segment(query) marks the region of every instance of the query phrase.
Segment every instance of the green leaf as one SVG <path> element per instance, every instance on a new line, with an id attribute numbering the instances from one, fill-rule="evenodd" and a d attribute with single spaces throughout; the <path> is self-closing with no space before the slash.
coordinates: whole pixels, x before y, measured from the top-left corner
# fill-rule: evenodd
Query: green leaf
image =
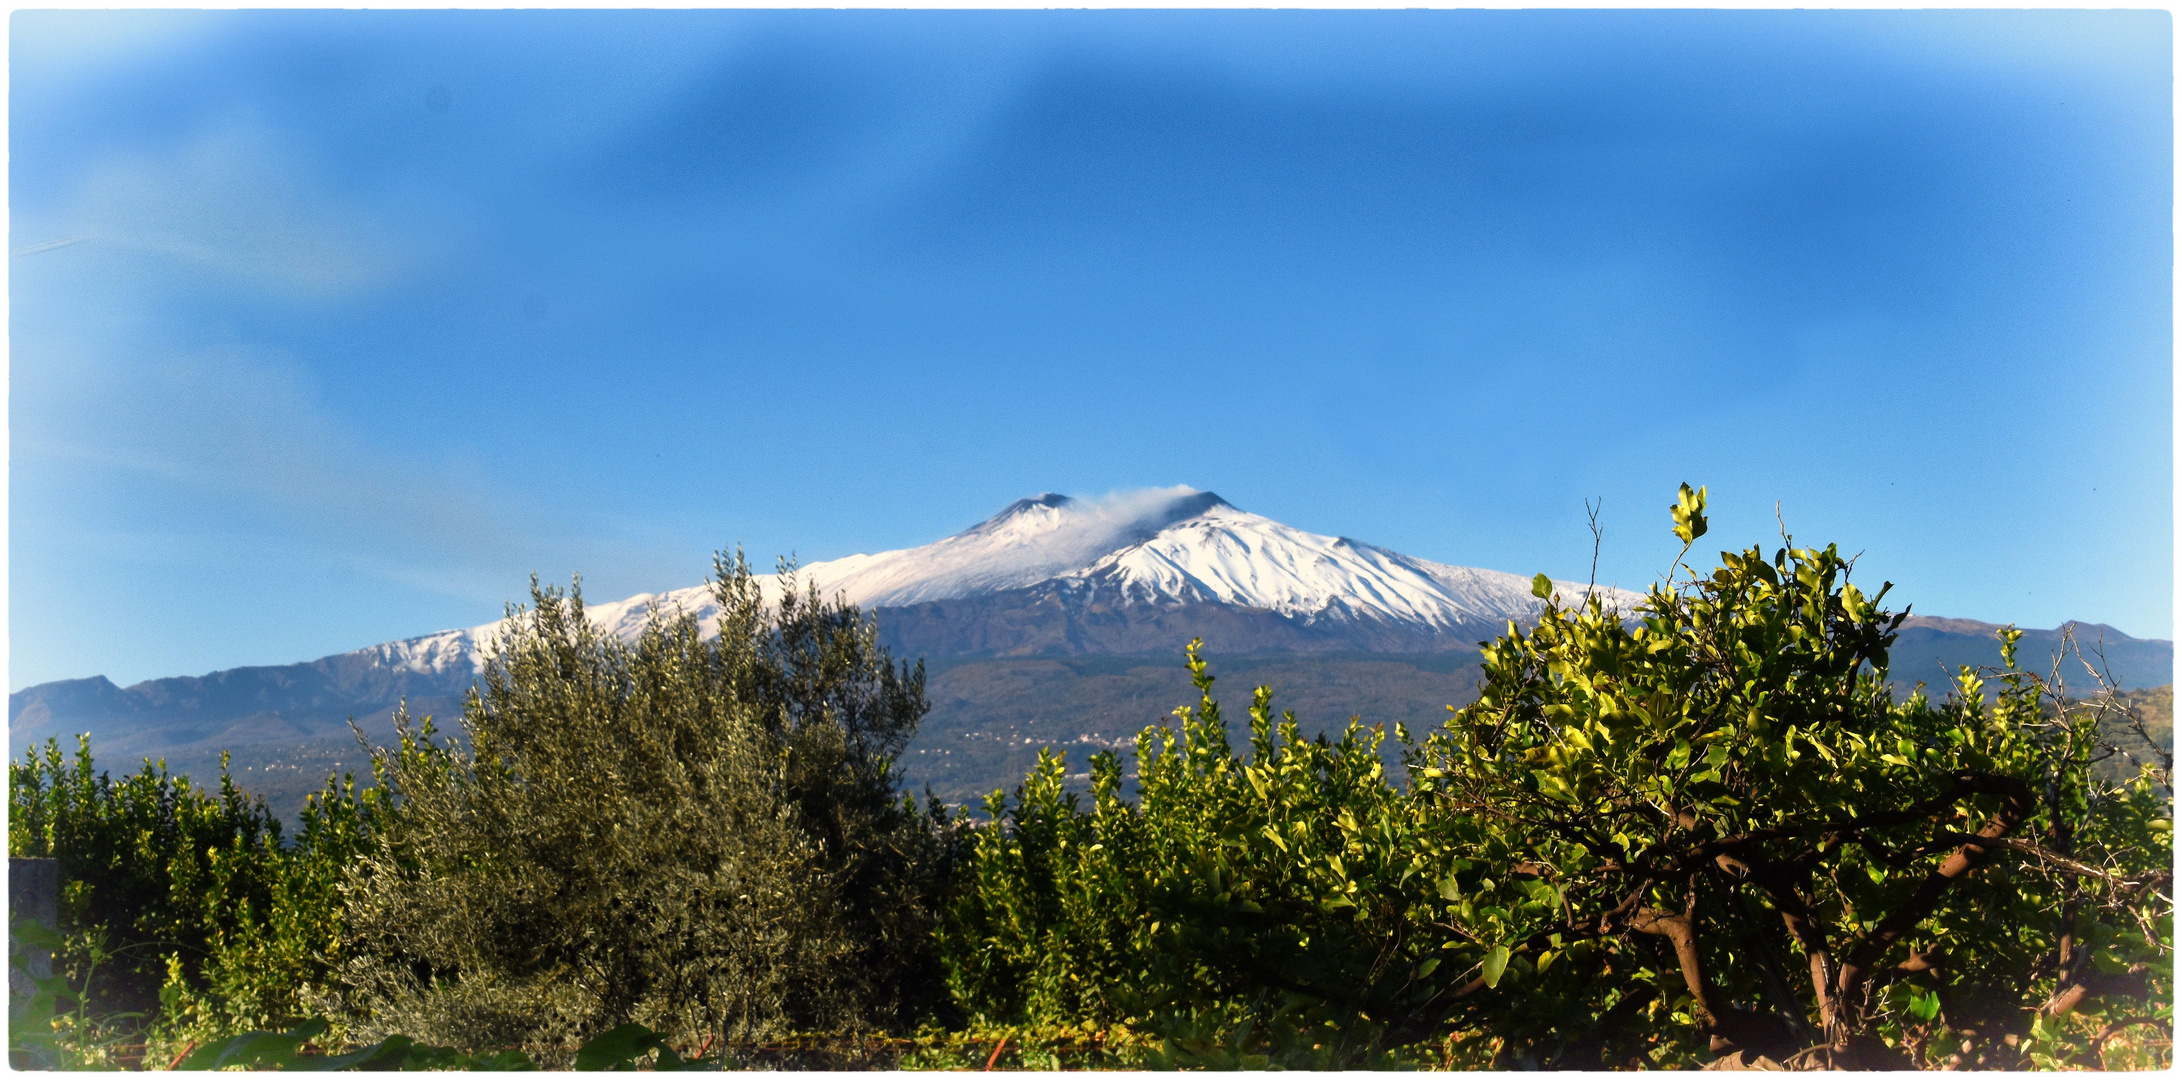
<path id="1" fill-rule="evenodd" d="M 196 1050 L 177 1067 L 186 1070 L 219 1069 L 236 1066 L 251 1068 L 285 1068 L 296 1060 L 296 1052 L 304 1042 L 325 1032 L 328 1025 L 322 1020 L 312 1020 L 288 1032 L 252 1031 L 212 1042 Z"/>
<path id="2" fill-rule="evenodd" d="M 66 939 L 55 931 L 33 920 L 20 919 L 11 921 L 9 933 L 16 943 L 38 949 L 58 951 L 66 946 Z"/>
<path id="3" fill-rule="evenodd" d="M 1684 482 L 1680 487 L 1677 503 L 1669 508 L 1674 525 L 1674 534 L 1686 544 L 1692 543 L 1708 531 L 1708 523 L 1704 512 L 1706 504 L 1706 489 L 1701 486 L 1694 491 Z"/>
<path id="4" fill-rule="evenodd" d="M 344 1054 L 302 1058 L 287 1066 L 287 1071 L 342 1071 L 351 1069 L 377 1071 L 389 1071 L 399 1069 L 409 1058 L 413 1040 L 406 1036 L 398 1035 Z"/>
<path id="5" fill-rule="evenodd" d="M 1553 594 L 1552 582 L 1545 573 L 1539 573 L 1534 578 L 1532 584 L 1532 594 L 1539 599 L 1547 599 Z"/>
<path id="6" fill-rule="evenodd" d="M 636 1063 L 636 1059 L 663 1043 L 659 1036 L 646 1026 L 635 1023 L 625 1023 L 584 1043 L 577 1052 L 573 1067 L 579 1071 L 599 1071 Z"/>
<path id="7" fill-rule="evenodd" d="M 502 1050 L 491 1053 L 480 1055 L 470 1059 L 476 1071 L 536 1071 L 537 1065 L 521 1050 Z"/>
<path id="8" fill-rule="evenodd" d="M 1496 987 L 1509 963 L 1510 951 L 1505 945 L 1495 945 L 1483 961 L 1482 976 L 1488 988 Z"/>

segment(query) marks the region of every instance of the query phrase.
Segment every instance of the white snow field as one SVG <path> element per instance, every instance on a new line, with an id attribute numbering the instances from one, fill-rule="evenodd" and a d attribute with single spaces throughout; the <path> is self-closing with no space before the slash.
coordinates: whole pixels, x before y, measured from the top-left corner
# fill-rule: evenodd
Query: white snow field
<path id="1" fill-rule="evenodd" d="M 1088 501 L 1048 493 L 1017 501 L 992 518 L 955 535 L 915 548 L 849 556 L 799 568 L 797 579 L 867 610 L 1049 585 L 1074 598 L 1154 605 L 1217 603 L 1269 610 L 1300 621 L 1387 621 L 1437 630 L 1529 619 L 1542 607 L 1525 575 L 1430 562 L 1353 540 L 1305 532 L 1233 506 L 1209 492 L 1177 486 Z M 390 668 L 437 673 L 461 668 L 480 669 L 505 620 L 359 649 Z M 719 612 L 709 584 L 586 606 L 591 622 L 630 641 L 642 631 L 652 606 L 689 611 L 710 633 Z M 1609 608 L 1631 611 L 1642 594 L 1601 586 L 1596 590 Z M 1555 580 L 1556 593 L 1564 607 L 1582 602 L 1584 583 Z M 781 581 L 771 573 L 758 579 L 767 601 L 777 600 Z"/>

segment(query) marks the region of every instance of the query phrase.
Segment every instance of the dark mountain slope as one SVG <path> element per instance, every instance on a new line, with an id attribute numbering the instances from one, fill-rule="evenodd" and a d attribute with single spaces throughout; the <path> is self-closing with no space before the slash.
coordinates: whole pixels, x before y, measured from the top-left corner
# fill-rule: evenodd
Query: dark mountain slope
<path id="1" fill-rule="evenodd" d="M 1274 611 L 1218 603 L 1134 604 L 1084 600 L 1065 588 L 1043 585 L 1004 592 L 883 609 L 876 614 L 882 639 L 897 656 L 945 657 L 1177 656 L 1193 638 L 1213 642 L 1227 655 L 1402 653 L 1473 652 L 1477 641 L 1491 637 L 1500 628 L 1481 624 L 1447 630 L 1383 620 L 1306 621 Z"/>
<path id="2" fill-rule="evenodd" d="M 2139 689 L 2173 683 L 2173 646 L 2171 641 L 2133 638 L 2105 625 L 2071 622 L 2050 630 L 2025 629 L 2018 650 L 2019 666 L 2049 676 L 2057 659 L 2064 660 L 2059 673 L 2072 693 L 2083 694 L 2096 685 L 2082 662 L 2086 660 L 2108 672 L 2118 689 Z M 2001 659 L 1997 624 L 1913 615 L 1903 625 L 1890 660 L 1892 681 L 1906 685 L 1922 682 L 1936 690 L 1946 687 L 1961 666 L 1999 666 Z"/>

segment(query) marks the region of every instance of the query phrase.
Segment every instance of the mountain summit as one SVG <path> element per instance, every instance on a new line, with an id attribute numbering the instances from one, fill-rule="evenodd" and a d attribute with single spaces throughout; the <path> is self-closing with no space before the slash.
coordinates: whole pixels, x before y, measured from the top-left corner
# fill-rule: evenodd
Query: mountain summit
<path id="1" fill-rule="evenodd" d="M 1049 492 L 1018 500 L 978 525 L 926 545 L 810 564 L 795 570 L 796 581 L 876 614 L 882 636 L 899 651 L 1003 655 L 1138 654 L 1169 650 L 1187 628 L 1228 651 L 1430 651 L 1468 647 L 1513 621 L 1530 621 L 1541 607 L 1524 575 L 1435 563 L 1345 538 L 1315 535 L 1235 507 L 1213 492 L 1174 486 L 1085 501 Z M 502 623 L 496 622 L 364 649 L 391 667 L 422 673 L 478 671 Z M 688 611 L 709 629 L 719 613 L 708 584 L 587 606 L 587 615 L 601 627 L 633 640 L 655 606 Z M 1563 603 L 1578 603 L 1586 590 L 1580 582 L 1555 581 Z M 1607 604 L 1628 610 L 1640 595 L 1602 587 Z M 770 574 L 759 581 L 769 600 L 777 598 L 780 580 Z M 1132 624 L 1160 628 L 1149 635 L 1125 632 Z M 1019 632 L 994 636 L 995 619 Z"/>

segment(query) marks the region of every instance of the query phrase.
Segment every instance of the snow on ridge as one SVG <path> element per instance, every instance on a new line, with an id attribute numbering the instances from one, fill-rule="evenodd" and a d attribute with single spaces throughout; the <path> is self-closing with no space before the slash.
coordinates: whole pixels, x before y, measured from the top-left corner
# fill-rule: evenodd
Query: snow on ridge
<path id="1" fill-rule="evenodd" d="M 1185 486 L 1119 492 L 1089 500 L 1048 493 L 1019 500 L 985 521 L 939 541 L 914 548 L 848 556 L 797 568 L 797 582 L 868 610 L 1031 586 L 1086 566 L 1116 550 L 1151 539 L 1174 522 L 1227 504 L 1216 495 Z M 463 666 L 479 672 L 505 621 L 370 647 L 390 667 L 441 673 Z M 598 627 L 630 641 L 643 630 L 654 600 L 665 610 L 683 610 L 696 617 L 705 632 L 715 629 L 719 612 L 709 584 L 586 606 L 586 616 Z M 776 602 L 781 583 L 768 573 L 757 578 L 767 603 Z"/>
<path id="2" fill-rule="evenodd" d="M 922 547 L 848 557 L 803 568 L 803 578 L 864 608 L 896 606 L 1029 586 L 1085 566 L 1118 549 L 1150 539 L 1163 527 L 1211 505 L 1227 505 L 1215 495 L 1184 486 L 1115 494 L 1097 500 L 1080 500 L 1049 493 L 1018 501 L 981 524 Z"/>
<path id="3" fill-rule="evenodd" d="M 465 666 L 474 666 L 475 632 L 472 628 L 443 631 L 428 635 L 368 647 L 355 652 L 370 656 L 392 670 L 431 674 Z"/>
<path id="4" fill-rule="evenodd" d="M 1430 562 L 1345 538 L 1308 533 L 1232 506 L 1212 493 L 1177 485 L 1080 500 L 1048 492 L 1015 502 L 985 522 L 921 547 L 845 557 L 798 568 L 797 583 L 869 610 L 1017 589 L 1051 582 L 1068 592 L 1113 593 L 1118 600 L 1165 605 L 1213 601 L 1270 610 L 1307 622 L 1383 621 L 1449 629 L 1533 618 L 1541 606 L 1526 575 Z M 362 649 L 392 667 L 422 672 L 480 671 L 505 620 Z M 709 634 L 716 626 L 720 611 L 708 584 L 587 606 L 586 616 L 603 630 L 631 641 L 643 630 L 653 606 L 690 613 Z M 1630 612 L 1643 596 L 1626 590 L 1599 587 L 1606 605 Z M 1554 581 L 1563 606 L 1580 605 L 1586 588 L 1581 582 Z M 769 573 L 757 579 L 766 602 L 777 602 L 781 580 Z"/>
<path id="5" fill-rule="evenodd" d="M 1532 579 L 1517 574 L 1434 563 L 1349 539 L 1308 533 L 1224 504 L 1170 527 L 1148 542 L 1119 551 L 1069 578 L 1076 588 L 1112 589 L 1125 601 L 1168 604 L 1181 600 L 1209 601 L 1267 609 L 1307 622 L 1370 619 L 1420 624 L 1443 629 L 1534 616 L 1543 604 L 1531 593 Z M 1605 603 L 1629 611 L 1641 596 L 1621 590 L 1600 588 Z M 1555 580 L 1556 593 L 1565 606 L 1581 602 L 1585 585 Z"/>

